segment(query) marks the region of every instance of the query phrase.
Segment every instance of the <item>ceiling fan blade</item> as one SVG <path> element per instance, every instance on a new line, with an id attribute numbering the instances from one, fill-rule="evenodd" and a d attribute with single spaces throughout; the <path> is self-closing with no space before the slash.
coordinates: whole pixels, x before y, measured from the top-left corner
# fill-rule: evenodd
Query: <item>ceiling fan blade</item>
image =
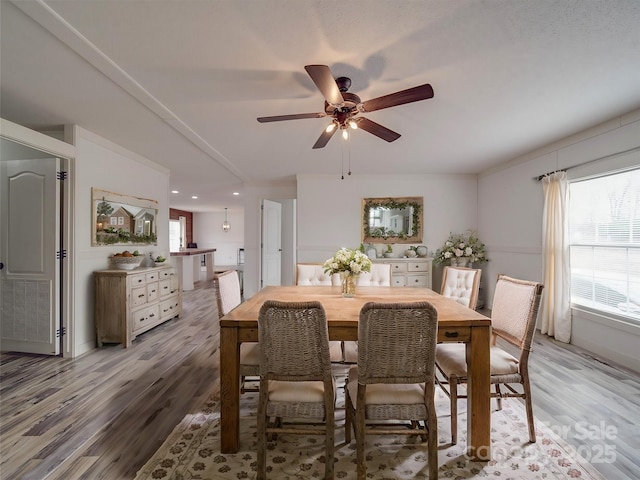
<path id="1" fill-rule="evenodd" d="M 340 105 L 344 103 L 344 99 L 328 66 L 322 65 L 306 65 L 305 69 L 320 91 L 328 103 L 335 106 Z"/>
<path id="2" fill-rule="evenodd" d="M 313 113 L 297 114 L 285 115 L 262 117 L 258 117 L 257 121 L 261 123 L 273 122 L 280 121 L 301 119 L 314 118 L 322 118 L 326 116 L 326 113 L 322 112 L 317 113 Z"/>
<path id="3" fill-rule="evenodd" d="M 433 98 L 434 94 L 433 90 L 430 84 L 425 84 L 394 93 L 379 97 L 363 102 L 363 111 L 368 112 L 423 100 Z"/>
<path id="4" fill-rule="evenodd" d="M 368 132 L 388 142 L 392 142 L 398 139 L 401 135 L 379 124 L 368 119 L 363 117 L 355 118 L 355 120 L 359 128 Z"/>
<path id="5" fill-rule="evenodd" d="M 324 130 L 320 137 L 319 137 L 315 143 L 312 148 L 314 149 L 323 148 L 328 142 L 332 137 L 334 133 L 339 129 L 335 128 L 334 129 L 328 132 Z"/>

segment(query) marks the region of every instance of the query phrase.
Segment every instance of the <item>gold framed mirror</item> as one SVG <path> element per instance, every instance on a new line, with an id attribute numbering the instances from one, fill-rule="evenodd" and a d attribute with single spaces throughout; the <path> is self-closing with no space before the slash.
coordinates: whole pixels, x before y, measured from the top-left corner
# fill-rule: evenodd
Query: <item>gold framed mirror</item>
<path id="1" fill-rule="evenodd" d="M 140 198 L 92 188 L 92 246 L 115 245 L 157 245 L 157 229 L 158 201 Z"/>
<path id="2" fill-rule="evenodd" d="M 423 235 L 423 197 L 389 197 L 385 198 L 362 198 L 362 243 L 397 243 L 401 244 L 422 243 Z"/>

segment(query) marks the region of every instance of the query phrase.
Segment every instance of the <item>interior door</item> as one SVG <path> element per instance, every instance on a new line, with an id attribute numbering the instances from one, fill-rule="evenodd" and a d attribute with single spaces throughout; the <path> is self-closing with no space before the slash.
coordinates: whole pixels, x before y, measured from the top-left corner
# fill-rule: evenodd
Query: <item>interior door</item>
<path id="1" fill-rule="evenodd" d="M 60 241 L 59 213 L 60 209 L 60 183 L 57 178 L 61 160 L 57 158 L 39 158 L 26 160 L 12 160 L 0 162 L 0 219 L 3 227 L 0 236 L 0 257 L 3 267 L 0 271 L 0 307 L 2 315 L 0 325 L 1 347 L 3 351 L 16 351 L 29 353 L 59 355 L 60 351 L 60 342 L 57 336 L 60 324 L 59 301 L 59 262 L 57 258 Z"/>
<path id="2" fill-rule="evenodd" d="M 282 253 L 281 242 L 281 204 L 268 200 L 263 200 L 262 209 L 262 277 L 261 286 L 276 285 L 281 285 L 281 257 Z"/>

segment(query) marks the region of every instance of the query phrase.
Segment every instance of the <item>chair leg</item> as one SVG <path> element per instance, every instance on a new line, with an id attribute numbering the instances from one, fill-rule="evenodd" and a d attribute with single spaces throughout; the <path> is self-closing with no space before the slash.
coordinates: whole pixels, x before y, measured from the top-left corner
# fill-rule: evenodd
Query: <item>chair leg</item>
<path id="1" fill-rule="evenodd" d="M 438 446 L 437 423 L 437 418 L 435 408 L 435 402 L 428 413 L 428 423 L 424 426 L 428 426 L 428 442 L 427 449 L 429 473 L 429 480 L 437 480 L 439 467 L 438 464 Z"/>
<path id="2" fill-rule="evenodd" d="M 458 386 L 457 377 L 451 376 L 449 379 L 450 396 L 451 404 L 450 408 L 451 412 L 451 441 L 452 445 L 457 445 L 457 405 L 458 401 L 457 390 Z"/>
<path id="3" fill-rule="evenodd" d="M 351 443 L 351 430 L 353 421 L 352 414 L 352 406 L 351 401 L 345 384 L 345 441 L 347 444 Z"/>
<path id="4" fill-rule="evenodd" d="M 357 480 L 366 480 L 365 447 L 365 416 L 364 407 L 361 406 L 356 409 L 355 434 L 356 438 L 356 449 L 357 471 Z"/>
<path id="5" fill-rule="evenodd" d="M 523 376 L 522 386 L 523 385 L 527 417 L 529 434 L 529 441 L 534 444 L 536 441 L 535 427 L 533 413 L 532 405 L 531 392 L 528 376 Z"/>
<path id="6" fill-rule="evenodd" d="M 262 396 L 267 394 L 261 391 L 258 408 L 257 450 L 257 480 L 266 480 L 266 441 L 267 443 L 266 435 L 267 419 L 265 413 L 265 407 Z"/>
<path id="7" fill-rule="evenodd" d="M 496 397 L 497 405 L 497 410 L 502 410 L 502 399 L 500 385 L 496 383 L 495 386 Z"/>
<path id="8" fill-rule="evenodd" d="M 326 423 L 325 438 L 326 445 L 325 447 L 326 451 L 325 456 L 325 480 L 334 480 L 334 448 L 335 426 L 335 420 L 333 408 L 330 409 L 326 408 L 327 413 L 325 419 Z"/>

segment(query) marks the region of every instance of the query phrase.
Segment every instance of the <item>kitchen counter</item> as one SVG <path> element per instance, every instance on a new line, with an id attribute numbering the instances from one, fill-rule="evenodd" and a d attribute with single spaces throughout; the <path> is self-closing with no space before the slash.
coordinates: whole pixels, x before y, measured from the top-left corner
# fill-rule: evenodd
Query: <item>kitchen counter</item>
<path id="1" fill-rule="evenodd" d="M 179 277 L 183 291 L 194 290 L 194 283 L 200 280 L 201 268 L 201 263 L 203 258 L 205 259 L 206 269 L 206 280 L 212 280 L 214 275 L 214 254 L 217 249 L 191 248 L 187 248 L 174 252 L 170 252 L 171 262 L 175 268 Z"/>

